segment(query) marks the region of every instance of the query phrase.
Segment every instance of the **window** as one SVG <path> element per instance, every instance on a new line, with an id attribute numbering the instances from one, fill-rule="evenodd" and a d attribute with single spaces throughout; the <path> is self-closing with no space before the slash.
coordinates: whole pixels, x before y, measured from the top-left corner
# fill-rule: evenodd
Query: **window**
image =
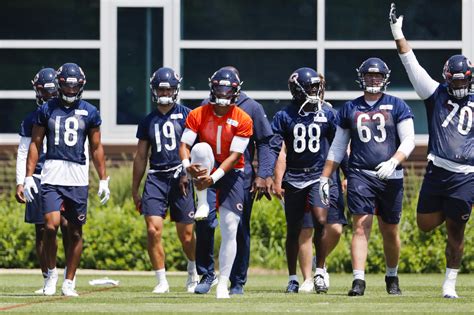
<path id="1" fill-rule="evenodd" d="M 2 67 L 2 72 L 9 74 L 8 76 L 0 76 L 0 90 L 32 90 L 31 81 L 36 73 L 41 69 L 45 67 L 50 67 L 57 69 L 63 64 L 67 62 L 74 62 L 81 66 L 85 73 L 87 82 L 85 88 L 87 90 L 99 90 L 99 84 L 100 80 L 99 75 L 99 50 L 95 49 L 0 49 L 0 58 L 3 62 Z"/>
<path id="2" fill-rule="evenodd" d="M 163 65 L 163 8 L 128 8 L 118 7 L 117 34 L 117 124 L 137 124 L 152 108 L 149 84 L 149 80 L 154 71 Z"/>
<path id="3" fill-rule="evenodd" d="M 2 1 L 2 7 L 0 11 L 0 39 L 12 39 L 57 40 L 62 39 L 66 40 L 79 39 L 99 39 L 100 33 L 100 0 L 43 0 L 39 1 L 35 0 L 23 0 L 19 1 Z"/>
<path id="4" fill-rule="evenodd" d="M 326 0 L 326 40 L 392 40 L 391 30 L 389 26 L 388 15 L 391 1 L 369 0 L 352 0 L 348 6 L 348 0 Z M 397 14 L 405 16 L 405 21 L 409 21 L 403 25 L 404 33 L 409 40 L 461 40 L 462 28 L 462 2 L 458 0 L 447 1 L 443 0 L 433 0 L 429 1 L 417 0 L 396 0 Z"/>
<path id="5" fill-rule="evenodd" d="M 390 79 L 390 84 L 387 91 L 394 90 L 414 90 L 409 80 L 405 70 L 395 49 L 391 50 L 379 50 L 326 50 L 326 66 L 325 75 L 327 79 L 327 90 L 358 90 L 359 86 L 355 81 L 357 78 L 356 68 L 358 68 L 363 61 L 370 57 L 379 57 L 386 63 L 391 70 Z M 442 69 L 447 59 L 452 55 L 460 53 L 460 50 L 429 50 L 419 49 L 414 51 L 421 66 L 437 81 L 442 82 Z"/>
<path id="6" fill-rule="evenodd" d="M 202 1 L 188 0 L 181 0 L 181 7 L 182 39 L 191 40 L 316 40 L 316 8 L 317 0 L 245 0 L 233 1 L 211 0 Z"/>
<path id="7" fill-rule="evenodd" d="M 239 71 L 244 82 L 243 89 L 248 90 L 286 90 L 289 76 L 294 70 L 303 66 L 316 67 L 316 51 L 312 50 L 266 50 L 206 49 L 186 49 L 182 51 L 182 59 L 181 66 L 183 79 L 182 86 L 184 90 L 209 90 L 208 79 L 218 69 L 224 66 L 231 65 L 235 66 Z"/>

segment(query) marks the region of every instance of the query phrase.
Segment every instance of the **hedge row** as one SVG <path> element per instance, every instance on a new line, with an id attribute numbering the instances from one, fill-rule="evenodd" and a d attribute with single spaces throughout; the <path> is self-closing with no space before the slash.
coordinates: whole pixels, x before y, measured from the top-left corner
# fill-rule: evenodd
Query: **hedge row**
<path id="1" fill-rule="evenodd" d="M 97 188 L 96 177 L 91 176 L 91 181 L 88 220 L 84 228 L 84 250 L 81 261 L 81 268 L 125 270 L 151 270 L 146 247 L 146 232 L 144 220 L 134 209 L 130 191 L 131 175 L 131 165 L 129 164 L 110 170 L 112 196 L 106 206 L 100 206 L 96 194 Z M 402 247 L 399 267 L 401 272 L 440 272 L 445 266 L 444 250 L 445 246 L 445 231 L 444 227 L 430 233 L 420 232 L 416 225 L 416 195 L 419 188 L 420 178 L 415 176 L 408 176 L 406 180 L 416 189 L 405 194 L 402 220 L 400 226 L 401 231 Z M 284 213 L 278 200 L 267 201 L 263 200 L 255 203 L 252 216 L 251 266 L 272 269 L 286 269 L 285 248 L 284 244 L 286 230 Z M 0 196 L 0 268 L 29 268 L 38 267 L 34 246 L 34 227 L 23 222 L 24 206 L 16 203 L 12 192 Z M 163 232 L 167 270 L 186 270 L 186 261 L 173 224 L 167 221 Z M 350 225 L 345 228 L 340 242 L 328 260 L 329 270 L 333 272 L 351 272 L 350 247 L 352 229 Z M 369 246 L 367 272 L 383 272 L 385 267 L 381 236 L 375 223 Z M 462 271 L 467 272 L 474 269 L 474 250 L 473 246 L 474 232 L 468 225 L 466 229 L 466 243 Z M 59 267 L 64 265 L 62 243 L 58 241 Z M 216 262 L 220 239 L 218 231 L 216 237 Z"/>

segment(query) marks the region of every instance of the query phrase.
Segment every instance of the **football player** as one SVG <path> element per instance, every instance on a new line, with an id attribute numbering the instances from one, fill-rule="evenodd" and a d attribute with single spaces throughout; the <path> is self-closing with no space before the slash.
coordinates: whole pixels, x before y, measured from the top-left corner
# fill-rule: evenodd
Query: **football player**
<path id="1" fill-rule="evenodd" d="M 219 206 L 221 235 L 222 239 L 219 254 L 219 262 L 220 272 L 217 288 L 217 298 L 229 298 L 228 283 L 237 248 L 236 239 L 237 230 L 244 206 L 244 153 L 252 135 L 252 118 L 235 104 L 240 91 L 241 83 L 239 76 L 233 71 L 226 69 L 220 69 L 214 73 L 210 80 L 210 102 L 191 111 L 186 121 L 186 128 L 181 139 L 180 154 L 183 166 L 193 179 L 198 200 L 196 219 L 206 219 L 217 214 L 209 211 L 216 207 L 212 203 L 218 202 Z M 213 273 L 203 275 L 201 282 L 209 284 L 209 290 L 215 278 Z M 190 150 L 198 136 L 201 142 L 197 144 Z M 197 240 L 201 237 L 198 233 Z"/>
<path id="2" fill-rule="evenodd" d="M 138 141 L 137 150 L 133 166 L 133 173 L 132 194 L 136 208 L 144 216 L 147 228 L 147 245 L 150 258 L 158 283 L 152 292 L 157 294 L 169 292 L 169 287 L 165 271 L 165 255 L 162 243 L 163 222 L 169 206 L 171 220 L 176 221 L 176 229 L 184 251 L 188 260 L 187 268 L 188 272 L 188 278 L 186 284 L 187 291 L 193 293 L 198 281 L 195 260 L 195 240 L 193 230 L 195 208 L 192 187 L 186 175 L 182 170 L 181 161 L 179 157 L 179 140 L 183 132 L 186 119 L 191 109 L 177 103 L 181 79 L 179 75 L 171 68 L 163 67 L 154 72 L 150 80 L 152 102 L 157 104 L 156 110 L 147 115 L 138 126 L 137 135 Z M 146 179 L 142 198 L 138 192 L 140 183 L 146 169 L 150 149 L 151 147 L 150 166 Z"/>
<path id="3" fill-rule="evenodd" d="M 24 190 L 23 183 L 24 183 L 26 168 L 26 162 L 29 146 L 31 141 L 33 122 L 36 110 L 30 113 L 22 122 L 19 134 L 21 139 L 18 148 L 16 171 L 16 200 L 20 203 L 25 203 Z M 30 203 L 26 203 L 25 218 L 25 222 L 35 224 L 35 238 L 36 250 L 44 280 L 47 276 L 47 270 L 45 258 L 43 251 L 43 243 L 44 221 L 41 202 L 41 192 L 40 188 L 37 195 L 36 193 L 34 201 Z M 57 97 L 56 69 L 48 68 L 42 68 L 35 76 L 31 82 L 36 95 L 36 103 L 38 107 L 53 98 Z M 36 185 L 40 186 L 42 166 L 45 158 L 45 153 L 42 147 L 39 155 L 39 159 L 33 175 Z M 66 250 L 68 247 L 67 220 L 61 216 L 60 229 L 61 227 L 63 245 Z M 43 294 L 43 287 L 35 292 L 37 294 Z M 67 256 L 67 250 L 65 252 Z"/>
<path id="4" fill-rule="evenodd" d="M 396 295 L 401 294 L 397 275 L 400 244 L 398 225 L 401 216 L 403 192 L 403 171 L 401 164 L 410 154 L 414 148 L 414 136 L 413 115 L 410 108 L 403 100 L 384 93 L 389 81 L 390 70 L 380 58 L 369 58 L 363 62 L 357 70 L 359 83 L 364 95 L 345 103 L 338 113 L 336 121 L 337 125 L 336 136 L 330 148 L 320 181 L 320 193 L 322 201 L 328 204 L 332 185 L 330 177 L 343 158 L 350 140 L 350 154 L 348 164 L 347 203 L 353 219 L 353 233 L 351 249 L 354 281 L 347 295 L 352 296 L 365 295 L 365 266 L 367 255 L 367 248 L 374 215 L 378 215 L 378 223 L 383 239 L 384 251 L 387 269 L 385 279 L 387 293 Z"/>
<path id="5" fill-rule="evenodd" d="M 50 100 L 39 108 L 33 120 L 32 138 L 28 153 L 24 191 L 27 202 L 33 202 L 35 198 L 33 191 L 37 194 L 38 188 L 33 177 L 34 172 L 45 136 L 47 140 L 47 150 L 41 178 L 41 186 L 44 221 L 45 219 L 44 248 L 48 272 L 43 291 L 43 295 L 55 295 L 58 277 L 56 262 L 57 247 L 56 242 L 56 235 L 62 213 L 68 219 L 69 251 L 67 258 L 67 275 L 62 287 L 62 294 L 66 296 L 79 296 L 74 289 L 73 279 L 82 254 L 82 225 L 86 223 L 88 188 L 88 170 L 85 166 L 87 158 L 84 143 L 88 137 L 94 164 L 100 179 L 99 188 L 99 196 L 105 194 L 101 201 L 102 205 L 109 199 L 110 193 L 106 174 L 104 153 L 100 138 L 100 130 L 101 120 L 98 110 L 92 105 L 81 99 L 86 79 L 84 73 L 80 67 L 73 63 L 66 63 L 58 69 L 56 79 L 58 86 L 58 98 Z"/>
<path id="6" fill-rule="evenodd" d="M 237 232 L 237 251 L 230 278 L 230 294 L 244 294 L 244 286 L 247 280 L 247 272 L 249 264 L 250 254 L 250 224 L 251 212 L 255 195 L 258 201 L 264 195 L 270 199 L 270 188 L 273 182 L 271 176 L 272 173 L 271 166 L 268 159 L 269 155 L 269 140 L 272 134 L 271 128 L 262 106 L 244 93 L 241 90 L 236 100 L 236 105 L 247 113 L 253 119 L 253 133 L 248 146 L 244 153 L 245 162 L 244 173 L 245 177 L 244 184 L 244 188 L 245 196 L 242 215 Z M 213 258 L 214 246 L 214 232 L 217 225 L 216 216 L 213 214 L 216 210 L 212 208 L 208 219 L 196 221 L 197 248 L 196 257 L 198 270 L 201 275 L 214 274 L 214 262 Z M 209 292 L 210 288 L 210 284 L 204 280 L 210 278 L 206 276 L 196 289 L 197 293 L 203 294 Z M 233 71 L 236 75 L 240 77 L 239 71 L 234 66 L 227 66 L 220 69 Z M 252 164 L 255 153 L 257 153 L 258 163 L 258 171 L 255 170 Z M 208 104 L 209 98 L 203 101 L 202 105 Z"/>
<path id="7" fill-rule="evenodd" d="M 281 180 L 284 191 L 284 204 L 287 228 L 286 250 L 289 278 L 286 293 L 298 293 L 299 289 L 296 273 L 296 266 L 299 249 L 299 241 L 302 229 L 312 228 L 313 224 L 305 213 L 308 208 L 315 220 L 317 237 L 316 245 L 318 260 L 318 265 L 314 279 L 314 287 L 317 293 L 326 293 L 328 289 L 324 280 L 325 274 L 324 265 L 326 257 L 333 248 L 329 239 L 335 240 L 336 245 L 342 231 L 342 224 L 347 224 L 342 209 L 337 205 L 339 194 L 338 187 L 334 184 L 331 202 L 329 206 L 323 204 L 318 195 L 319 179 L 329 147 L 335 132 L 335 118 L 336 112 L 323 99 L 325 82 L 323 77 L 313 69 L 304 67 L 296 70 L 290 76 L 288 83 L 293 99 L 289 105 L 275 115 L 272 122 L 273 136 L 270 143 L 274 161 L 279 155 L 284 142 L 286 149 L 286 168 L 282 181 L 276 173 L 275 182 L 275 191 L 281 191 L 279 184 Z M 311 273 L 311 254 L 305 252 L 307 264 Z"/>
<path id="8" fill-rule="evenodd" d="M 434 80 L 418 62 L 402 31 L 403 16 L 396 17 L 395 4 L 392 4 L 389 15 L 391 30 L 397 46 L 397 50 L 411 82 L 420 98 L 424 101 L 428 117 L 429 140 L 428 145 L 428 162 L 417 205 L 417 224 L 422 231 L 428 232 L 445 223 L 447 232 L 446 257 L 447 268 L 444 282 L 442 286 L 442 295 L 446 298 L 458 298 L 455 287 L 457 274 L 460 268 L 464 244 L 464 232 L 466 224 L 470 216 L 474 199 L 474 131 L 472 127 L 474 106 L 472 65 L 468 58 L 462 55 L 451 56 L 446 62 L 443 69 L 443 76 L 445 81 L 441 84 Z"/>

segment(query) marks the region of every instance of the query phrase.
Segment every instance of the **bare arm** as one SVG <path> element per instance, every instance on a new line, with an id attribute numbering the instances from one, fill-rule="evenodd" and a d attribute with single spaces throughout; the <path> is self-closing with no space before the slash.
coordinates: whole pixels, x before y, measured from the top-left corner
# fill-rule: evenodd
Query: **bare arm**
<path id="1" fill-rule="evenodd" d="M 107 180 L 105 161 L 105 156 L 103 148 L 101 141 L 100 127 L 90 129 L 88 136 L 91 150 L 92 159 L 100 180 Z"/>
<path id="2" fill-rule="evenodd" d="M 139 193 L 138 192 L 140 184 L 146 169 L 147 163 L 148 154 L 150 146 L 149 142 L 146 140 L 139 140 L 137 145 L 137 149 L 133 164 L 132 192 L 133 198 L 138 197 Z"/>
<path id="3" fill-rule="evenodd" d="M 26 172 L 25 177 L 31 177 L 33 174 L 37 164 L 39 157 L 39 153 L 43 144 L 43 140 L 45 135 L 46 129 L 43 127 L 38 125 L 34 125 L 32 131 L 31 143 L 30 143 L 26 165 Z"/>
<path id="4" fill-rule="evenodd" d="M 284 191 L 282 188 L 282 179 L 284 175 L 286 168 L 286 147 L 284 142 L 283 142 L 281 150 L 276 163 L 275 165 L 274 176 L 274 187 L 273 192 L 276 197 L 280 199 L 284 198 L 283 197 Z"/>

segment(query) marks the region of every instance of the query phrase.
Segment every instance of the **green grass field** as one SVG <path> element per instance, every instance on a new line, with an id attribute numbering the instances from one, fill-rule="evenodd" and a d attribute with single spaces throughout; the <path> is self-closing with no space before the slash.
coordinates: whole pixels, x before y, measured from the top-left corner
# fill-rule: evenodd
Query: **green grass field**
<path id="1" fill-rule="evenodd" d="M 444 313 L 448 312 L 459 313 L 474 312 L 473 304 L 474 292 L 474 275 L 460 275 L 458 279 L 458 294 L 462 297 L 454 301 L 441 298 L 440 285 L 444 277 L 439 274 L 414 275 L 402 274 L 400 280 L 403 296 L 388 296 L 385 291 L 383 275 L 368 275 L 366 295 L 362 297 L 348 297 L 346 294 L 352 280 L 350 274 L 331 274 L 331 286 L 328 295 L 306 294 L 296 294 L 290 295 L 283 293 L 288 277 L 280 275 L 250 275 L 244 296 L 232 296 L 230 300 L 216 300 L 215 295 L 215 288 L 207 295 L 187 294 L 184 289 L 185 276 L 167 276 L 171 286 L 171 293 L 164 295 L 155 295 L 151 293 L 155 283 L 154 276 L 113 275 L 108 278 L 121 281 L 118 287 L 95 287 L 88 284 L 89 280 L 103 277 L 99 275 L 78 275 L 77 288 L 80 298 L 67 298 L 59 296 L 61 280 L 58 284 L 58 295 L 52 297 L 36 296 L 32 293 L 42 285 L 40 275 L 24 274 L 0 274 L 0 312 L 46 313 L 53 312 L 68 313 L 75 312 L 109 312 L 113 313 L 178 312 L 192 313 L 199 312 L 239 313 L 246 312 L 258 313 L 273 312 L 283 313 L 316 312 L 321 314 L 335 312 L 382 313 Z"/>

